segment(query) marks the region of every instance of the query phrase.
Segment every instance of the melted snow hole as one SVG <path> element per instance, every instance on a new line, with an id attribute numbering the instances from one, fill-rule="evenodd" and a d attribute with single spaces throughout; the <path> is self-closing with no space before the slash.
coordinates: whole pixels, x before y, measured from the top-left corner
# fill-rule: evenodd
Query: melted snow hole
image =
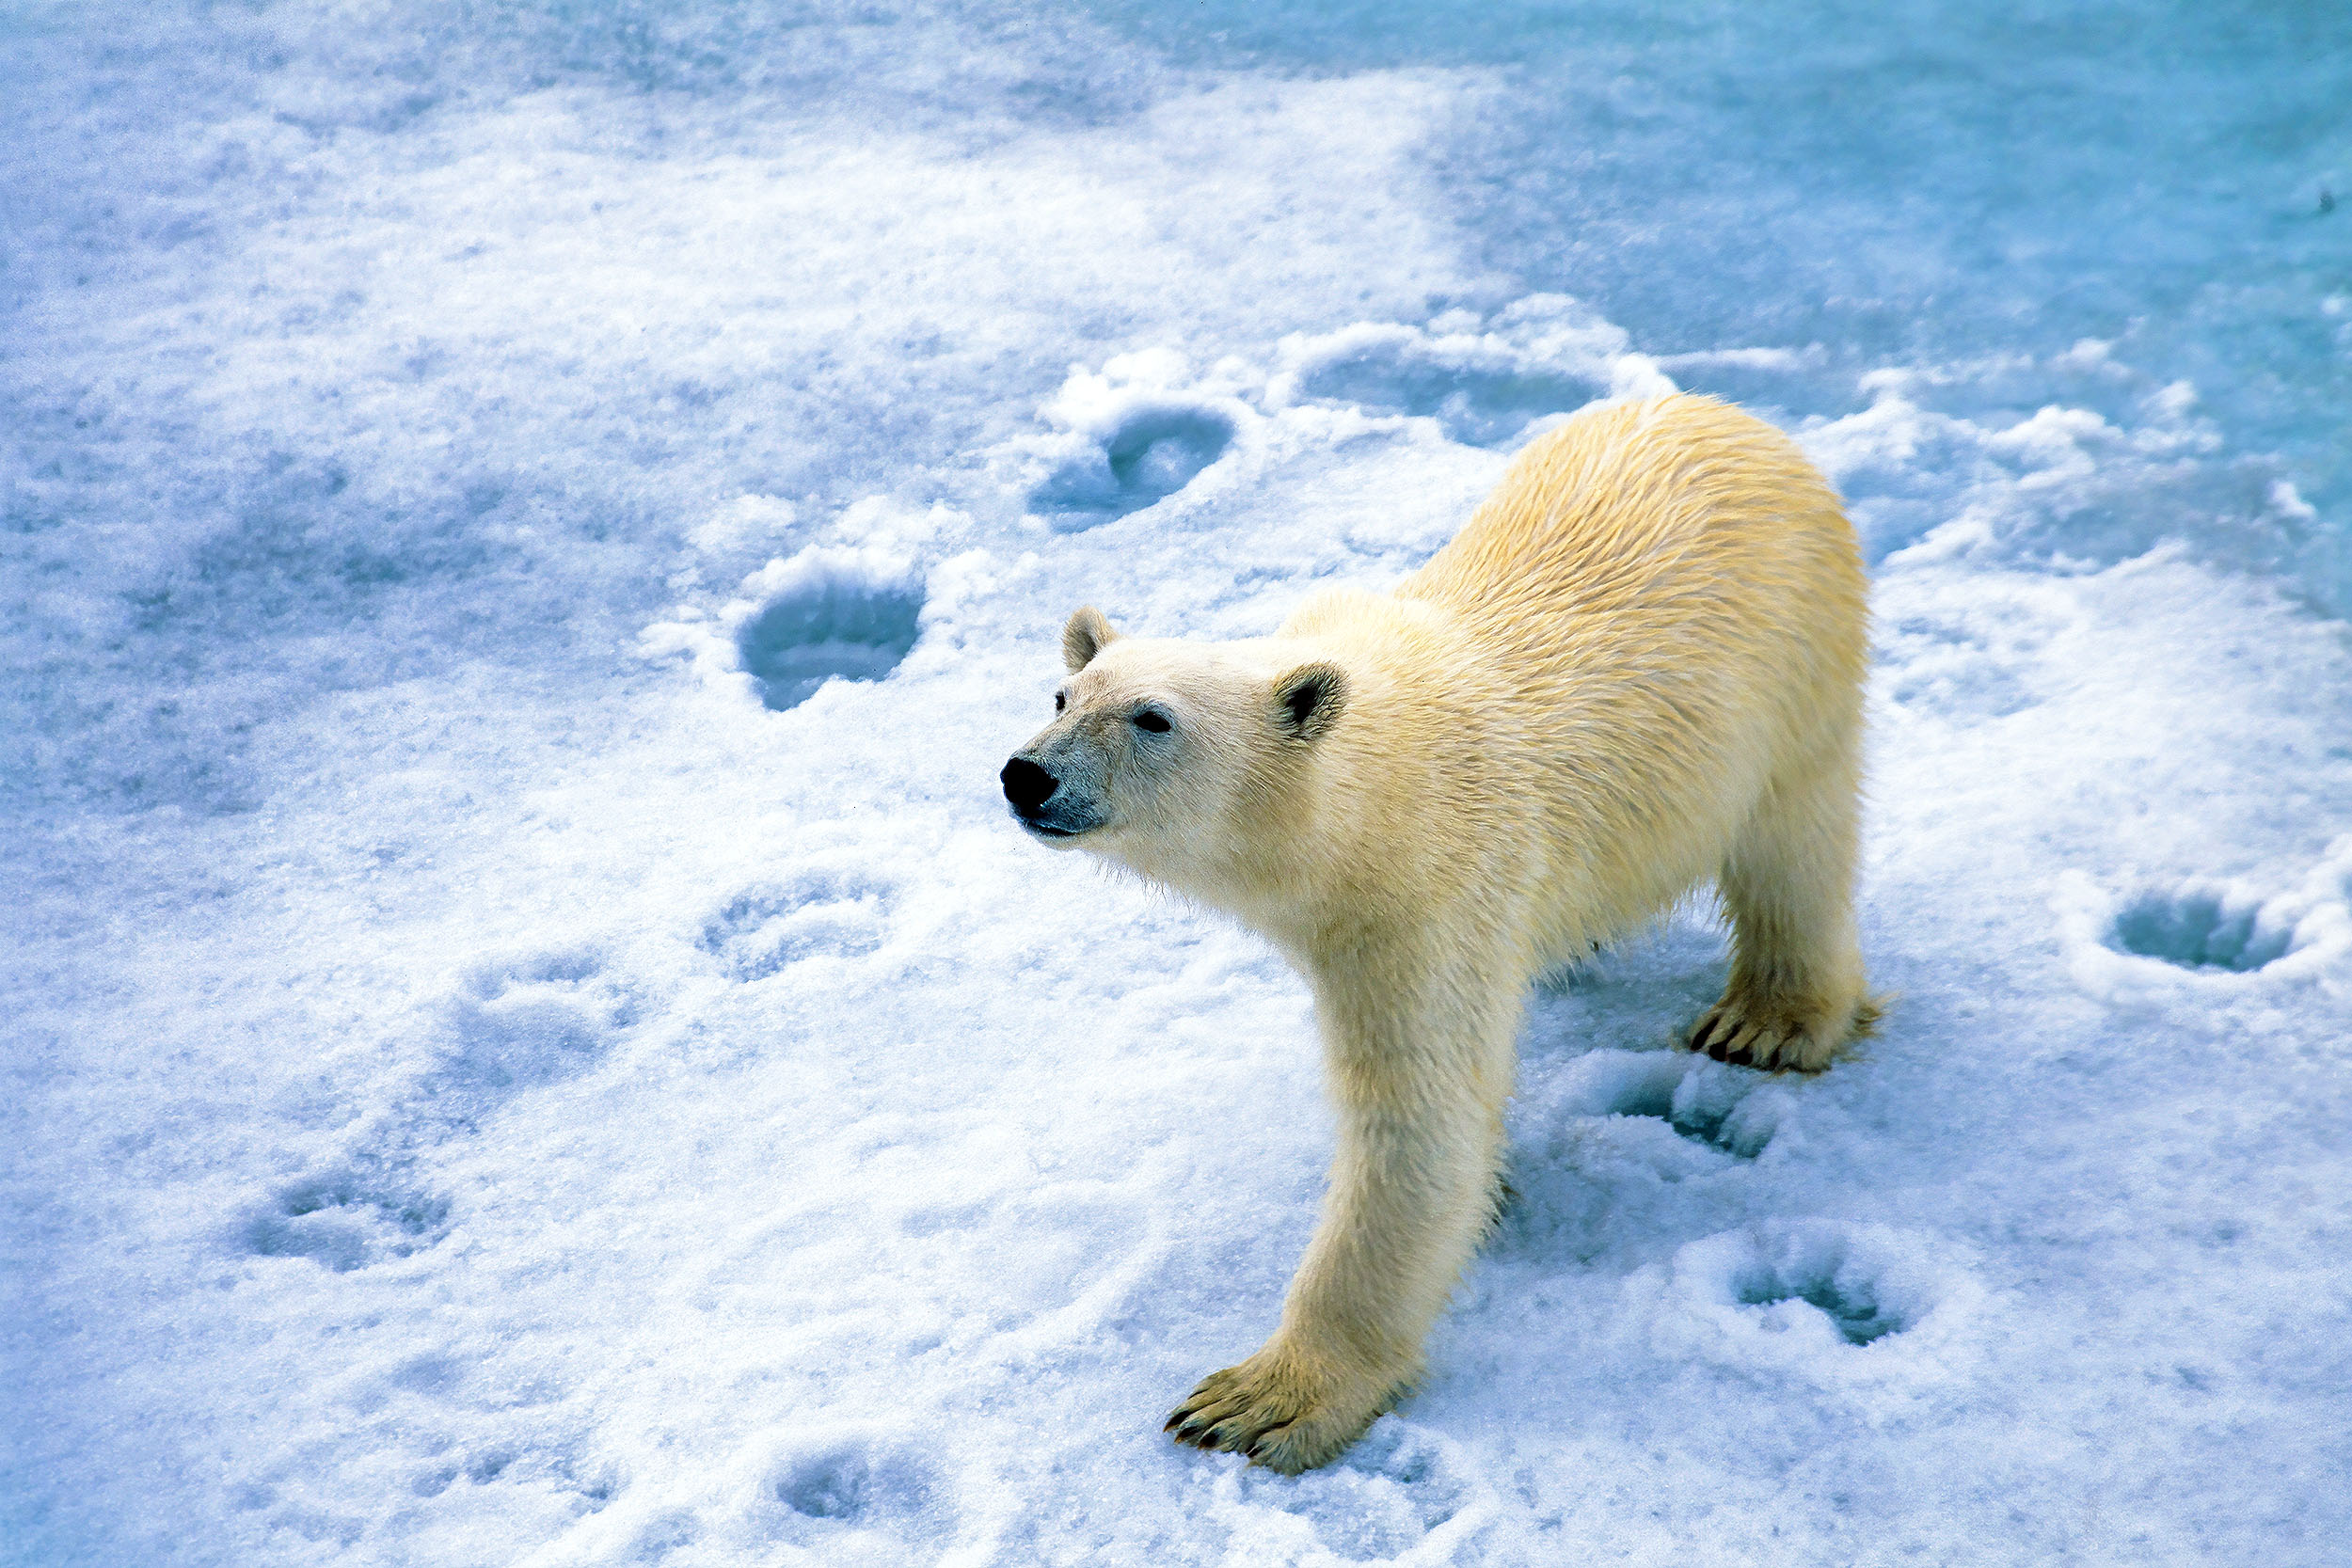
<path id="1" fill-rule="evenodd" d="M 2287 953 L 2294 933 L 2286 926 L 2263 922 L 2264 906 L 2254 900 L 2219 891 L 2195 890 L 2172 894 L 2149 894 L 2118 909 L 2106 943 L 2118 951 L 2193 969 L 2220 969 L 2243 973 L 2260 969 Z"/>
<path id="2" fill-rule="evenodd" d="M 1424 325 L 1364 322 L 1321 335 L 1294 335 L 1280 344 L 1282 368 L 1268 391 L 1278 404 L 1302 400 L 1380 414 L 1432 418 L 1456 442 L 1491 448 L 1517 445 L 1535 421 L 1573 411 L 1603 397 L 1639 389 L 1664 391 L 1672 387 L 1649 361 L 1632 355 L 1623 330 L 1565 295 L 1533 295 L 1485 318 L 1461 310 L 1446 312 Z"/>
<path id="3" fill-rule="evenodd" d="M 736 641 L 740 665 L 755 681 L 764 705 L 771 711 L 785 711 L 805 701 L 829 680 L 874 681 L 886 677 L 916 644 L 924 596 L 917 583 L 844 571 L 804 573 L 799 581 L 769 600 L 740 626 Z"/>
<path id="4" fill-rule="evenodd" d="M 1450 362 L 1416 349 L 1419 345 L 1376 341 L 1312 362 L 1297 372 L 1296 395 L 1323 402 L 1353 405 L 1374 412 L 1436 418 L 1450 438 L 1473 446 L 1502 446 L 1518 440 L 1531 421 L 1548 415 L 1576 410 L 1608 392 L 1606 376 L 1549 373 L 1497 356 L 1492 364 L 1471 360 Z"/>

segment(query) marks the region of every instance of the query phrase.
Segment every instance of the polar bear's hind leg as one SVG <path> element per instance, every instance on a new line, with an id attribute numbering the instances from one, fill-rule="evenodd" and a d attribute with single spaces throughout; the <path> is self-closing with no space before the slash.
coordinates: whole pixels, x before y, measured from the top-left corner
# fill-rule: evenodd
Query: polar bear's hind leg
<path id="1" fill-rule="evenodd" d="M 1838 1048 L 1875 1022 L 1878 1009 L 1866 991 L 1851 900 L 1857 838 L 1858 770 L 1849 745 L 1839 745 L 1768 792 L 1720 870 L 1719 886 L 1734 931 L 1734 960 L 1724 994 L 1692 1031 L 1690 1047 L 1721 1060 L 1770 1070 L 1815 1072 L 1827 1069 Z"/>

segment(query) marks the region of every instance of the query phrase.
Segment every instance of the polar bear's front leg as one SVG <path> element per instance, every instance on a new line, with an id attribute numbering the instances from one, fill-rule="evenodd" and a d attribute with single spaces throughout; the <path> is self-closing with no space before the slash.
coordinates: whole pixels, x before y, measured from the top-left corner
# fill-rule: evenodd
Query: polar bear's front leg
<path id="1" fill-rule="evenodd" d="M 1315 1467 L 1335 1458 L 1408 1387 L 1422 1370 L 1422 1344 L 1491 1218 L 1518 995 L 1516 986 L 1412 988 L 1420 1006 L 1397 1009 L 1332 985 L 1318 985 L 1339 1116 L 1338 1145 L 1320 1224 L 1290 1288 L 1279 1331 L 1255 1354 L 1203 1380 L 1167 1421 L 1179 1441 L 1235 1453 L 1285 1474 Z"/>

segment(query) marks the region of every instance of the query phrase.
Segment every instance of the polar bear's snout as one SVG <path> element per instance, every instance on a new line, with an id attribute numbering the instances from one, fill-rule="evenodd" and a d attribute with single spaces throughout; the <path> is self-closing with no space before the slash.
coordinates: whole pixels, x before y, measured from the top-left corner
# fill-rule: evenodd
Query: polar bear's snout
<path id="1" fill-rule="evenodd" d="M 1016 755 L 1007 763 L 999 775 L 1003 792 L 1015 816 L 1025 829 L 1049 839 L 1073 837 L 1100 825 L 1099 814 L 1078 798 L 1082 792 L 1064 788 L 1065 780 L 1027 755 Z"/>
<path id="2" fill-rule="evenodd" d="M 1029 759 L 1017 756 L 1009 761 L 1001 772 L 1000 779 L 1006 798 L 1017 813 L 1025 817 L 1034 817 L 1059 789 L 1060 782 L 1055 775 Z"/>

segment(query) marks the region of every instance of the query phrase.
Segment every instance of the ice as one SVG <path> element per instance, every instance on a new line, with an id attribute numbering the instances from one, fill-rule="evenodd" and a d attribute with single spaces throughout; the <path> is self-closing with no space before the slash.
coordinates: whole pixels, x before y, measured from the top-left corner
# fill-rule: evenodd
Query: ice
<path id="1" fill-rule="evenodd" d="M 2352 186 L 2333 119 L 2352 45 L 2315 10 L 1704 8 L 968 8 L 301 4 L 248 8 L 21 7 L 0 19 L 0 749 L 1 975 L 0 1561 L 14 1563 L 1422 1563 L 2198 1560 L 2330 1563 L 2352 1524 L 2345 1035 L 2352 1013 L 2352 694 L 2341 199 Z M 1005 821 L 995 770 L 1049 713 L 1062 618 L 1084 602 L 1142 634 L 1259 634 L 1318 586 L 1390 583 L 1452 534 L 1527 436 L 1595 401 L 1673 386 L 1734 395 L 1785 424 L 1849 496 L 1877 578 L 1865 949 L 1892 1003 L 1882 1030 L 1819 1080 L 1770 1080 L 1669 1049 L 1721 988 L 1724 938 L 1703 899 L 1530 996 L 1503 1214 L 1433 1341 L 1426 1383 L 1331 1470 L 1284 1480 L 1168 1445 L 1158 1422 L 1197 1377 L 1255 1348 L 1311 1227 L 1329 1145 L 1308 995 L 1275 954 L 1212 916 L 1030 844 Z"/>

